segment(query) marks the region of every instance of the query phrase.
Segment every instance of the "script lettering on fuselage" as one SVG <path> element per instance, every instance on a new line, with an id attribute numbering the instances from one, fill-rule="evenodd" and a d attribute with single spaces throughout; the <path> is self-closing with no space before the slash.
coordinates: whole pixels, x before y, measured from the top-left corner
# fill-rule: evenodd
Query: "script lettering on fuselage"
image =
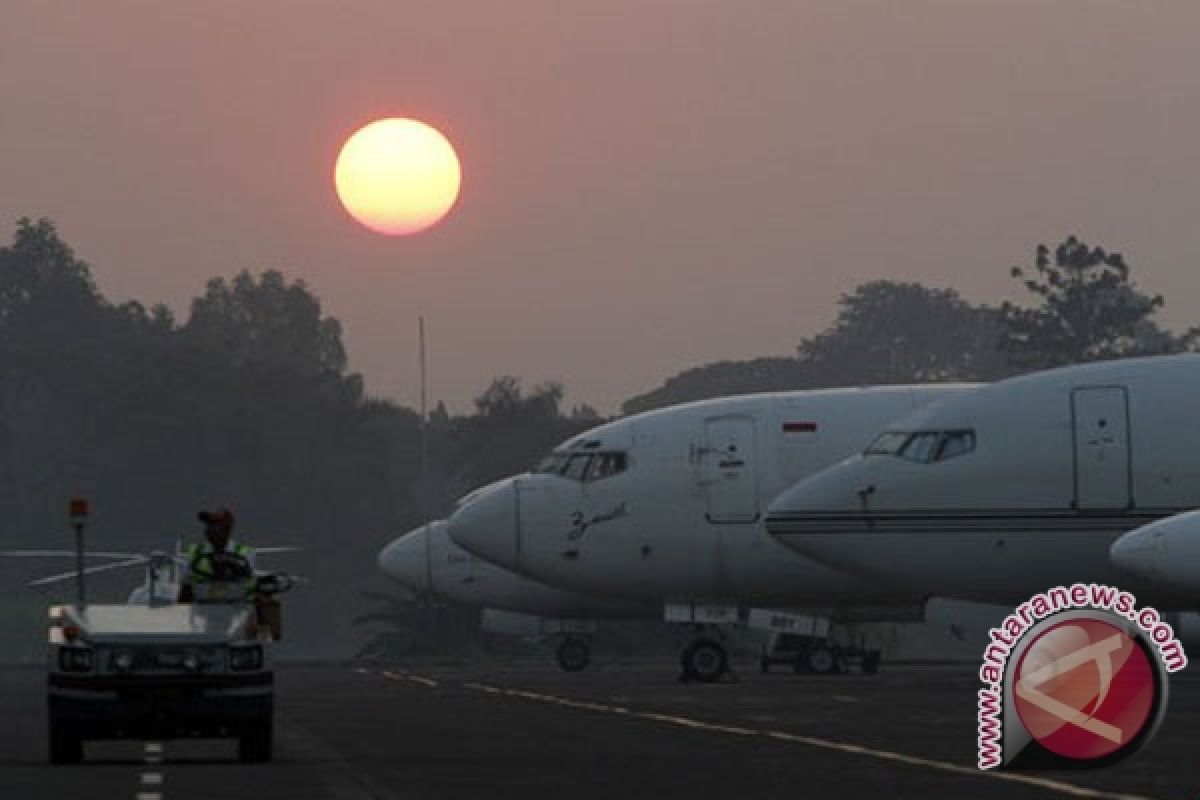
<path id="1" fill-rule="evenodd" d="M 588 519 L 583 511 L 575 511 L 568 515 L 572 528 L 567 534 L 568 539 L 574 541 L 579 539 L 586 533 L 589 528 L 614 520 L 627 515 L 627 507 L 623 500 L 608 513 L 598 514 Z"/>

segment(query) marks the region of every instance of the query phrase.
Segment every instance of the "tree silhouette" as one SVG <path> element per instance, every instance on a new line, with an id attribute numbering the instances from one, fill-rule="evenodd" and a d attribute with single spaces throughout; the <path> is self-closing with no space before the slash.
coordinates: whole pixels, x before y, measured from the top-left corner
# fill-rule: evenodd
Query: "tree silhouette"
<path id="1" fill-rule="evenodd" d="M 1026 309 L 1007 302 L 1000 309 L 1007 332 L 1002 344 L 1013 364 L 1021 368 L 1033 369 L 1131 356 L 1169 353 L 1185 349 L 1186 342 L 1160 329 L 1151 318 L 1163 304 L 1163 296 L 1144 293 L 1130 280 L 1130 268 L 1121 254 L 1088 245 L 1072 235 L 1052 250 L 1041 243 L 1036 248 L 1032 271 L 1016 265 L 1009 271 L 1035 299 L 1036 307 Z"/>

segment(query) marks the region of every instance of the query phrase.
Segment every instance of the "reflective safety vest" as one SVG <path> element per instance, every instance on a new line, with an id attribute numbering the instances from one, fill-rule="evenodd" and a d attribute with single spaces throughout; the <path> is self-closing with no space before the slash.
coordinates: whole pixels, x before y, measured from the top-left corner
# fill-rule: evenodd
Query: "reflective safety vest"
<path id="1" fill-rule="evenodd" d="M 198 602 L 227 602 L 252 599 L 254 583 L 254 555 L 252 549 L 231 539 L 222 552 L 238 557 L 250 570 L 250 576 L 238 577 L 220 574 L 219 557 L 214 562 L 214 557 L 219 555 L 210 542 L 194 543 L 188 549 L 188 568 L 183 582 L 191 587 L 194 600 Z"/>

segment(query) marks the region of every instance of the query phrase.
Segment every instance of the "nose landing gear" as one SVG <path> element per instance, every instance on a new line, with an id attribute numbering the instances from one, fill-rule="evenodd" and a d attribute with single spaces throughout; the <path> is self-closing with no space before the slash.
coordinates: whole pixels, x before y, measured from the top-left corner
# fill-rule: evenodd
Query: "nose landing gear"
<path id="1" fill-rule="evenodd" d="M 573 635 L 567 635 L 562 638 L 556 650 L 556 658 L 560 667 L 566 672 L 575 672 L 584 670 L 590 663 L 590 642 L 584 637 Z"/>
<path id="2" fill-rule="evenodd" d="M 680 657 L 683 679 L 709 683 L 717 682 L 729 672 L 729 660 L 727 650 L 723 644 L 715 639 L 706 635 L 691 641 L 683 650 Z"/>

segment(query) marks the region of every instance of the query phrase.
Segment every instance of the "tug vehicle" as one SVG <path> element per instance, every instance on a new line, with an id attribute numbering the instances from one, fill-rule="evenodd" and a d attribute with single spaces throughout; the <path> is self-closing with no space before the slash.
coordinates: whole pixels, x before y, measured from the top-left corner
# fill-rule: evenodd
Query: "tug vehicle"
<path id="1" fill-rule="evenodd" d="M 32 585 L 73 577 L 78 581 L 78 602 L 52 606 L 49 611 L 47 675 L 49 760 L 59 765 L 83 761 L 83 742 L 95 739 L 236 738 L 241 762 L 266 762 L 272 758 L 274 690 L 274 676 L 270 655 L 271 644 L 282 637 L 282 615 L 278 595 L 291 589 L 296 579 L 284 573 L 256 572 L 247 559 L 232 553 L 217 555 L 229 562 L 219 565 L 239 588 L 223 602 L 176 603 L 186 560 L 181 554 L 104 554 L 120 561 L 86 569 L 82 530 L 88 512 L 85 501 L 72 500 L 71 514 L 77 535 L 77 571 L 36 581 Z M 122 604 L 87 603 L 83 575 L 107 569 L 145 564 L 147 580 Z M 278 553 L 296 548 L 280 547 L 265 549 Z M 27 556 L 31 553 L 15 551 L 5 555 Z"/>
<path id="2" fill-rule="evenodd" d="M 50 609 L 48 668 L 49 759 L 53 764 L 79 763 L 83 757 L 83 742 L 88 739 L 151 738 L 237 738 L 239 759 L 246 762 L 270 761 L 272 753 L 274 678 L 269 656 L 271 626 L 258 625 L 256 605 L 245 603 L 170 604 L 150 602 L 145 605 L 119 604 L 60 605 Z"/>

